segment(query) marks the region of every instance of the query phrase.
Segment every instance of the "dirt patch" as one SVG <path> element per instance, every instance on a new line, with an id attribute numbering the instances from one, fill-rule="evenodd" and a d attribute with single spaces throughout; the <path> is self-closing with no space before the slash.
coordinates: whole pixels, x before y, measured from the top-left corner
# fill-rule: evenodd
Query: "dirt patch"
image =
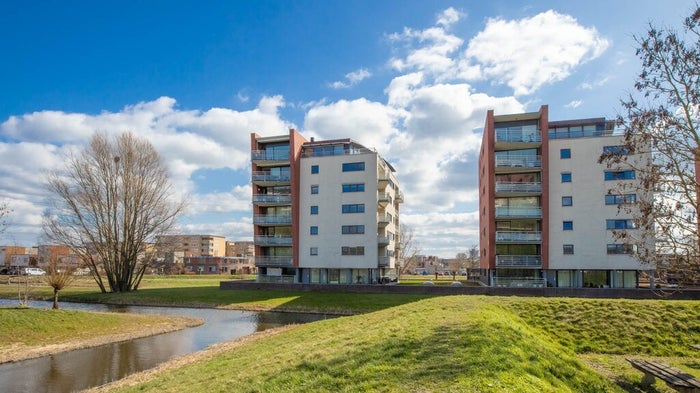
<path id="1" fill-rule="evenodd" d="M 168 322 L 151 325 L 140 326 L 137 330 L 115 334 L 105 335 L 92 338 L 65 342 L 56 344 L 39 346 L 30 346 L 19 344 L 15 344 L 9 347 L 3 348 L 0 352 L 0 364 L 4 363 L 13 362 L 50 355 L 72 350 L 94 347 L 106 344 L 125 341 L 184 329 L 190 327 L 199 326 L 205 322 L 201 319 L 181 317 L 168 318 Z"/>
<path id="2" fill-rule="evenodd" d="M 151 369 L 132 374 L 122 379 L 97 387 L 83 391 L 83 393 L 101 393 L 108 392 L 115 389 L 133 386 L 147 382 L 157 377 L 161 373 L 180 368 L 192 363 L 210 359 L 222 353 L 258 340 L 278 334 L 295 326 L 296 325 L 287 325 L 281 327 L 270 329 L 230 341 L 212 345 L 204 350 L 186 355 L 161 364 Z"/>

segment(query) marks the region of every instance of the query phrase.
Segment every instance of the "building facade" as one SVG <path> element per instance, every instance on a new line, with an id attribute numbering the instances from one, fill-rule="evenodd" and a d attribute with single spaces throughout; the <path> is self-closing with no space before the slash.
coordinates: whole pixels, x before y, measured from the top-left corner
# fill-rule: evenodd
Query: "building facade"
<path id="1" fill-rule="evenodd" d="M 606 149 L 621 148 L 623 136 L 614 133 L 613 122 L 600 118 L 549 122 L 548 107 L 543 105 L 538 112 L 494 116 L 493 110 L 487 113 L 479 161 L 480 266 L 483 281 L 493 286 L 540 287 L 603 287 L 626 288 L 637 286 L 640 273 L 654 268 L 642 264 L 632 256 L 632 244 L 621 244 L 613 237 L 613 230 L 635 230 L 631 216 L 618 207 L 622 204 L 633 206 L 639 196 L 635 194 L 615 195 L 616 182 L 636 182 L 634 171 L 627 168 L 611 168 L 597 162 Z"/>
<path id="2" fill-rule="evenodd" d="M 251 134 L 255 257 L 259 280 L 274 282 L 358 284 L 375 283 L 396 267 L 400 223 L 399 212 L 403 197 L 393 167 L 377 153 L 349 139 L 322 141 L 306 140 L 293 129 L 287 135 L 268 137 Z"/>
<path id="3" fill-rule="evenodd" d="M 181 252 L 184 257 L 192 256 L 196 257 L 203 256 L 221 257 L 226 256 L 226 240 L 224 236 L 208 235 L 202 235 L 197 234 L 193 235 L 161 235 L 156 243 L 159 249 L 158 252 L 171 252 L 169 253 Z"/>

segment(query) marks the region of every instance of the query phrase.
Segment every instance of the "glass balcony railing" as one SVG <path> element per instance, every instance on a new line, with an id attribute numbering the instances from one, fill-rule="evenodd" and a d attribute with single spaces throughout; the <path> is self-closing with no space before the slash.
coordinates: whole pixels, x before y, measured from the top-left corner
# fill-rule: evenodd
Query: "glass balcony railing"
<path id="1" fill-rule="evenodd" d="M 292 236 L 254 236 L 254 244 L 262 246 L 278 246 L 276 245 L 285 246 L 292 246 Z"/>
<path id="2" fill-rule="evenodd" d="M 291 215 L 254 215 L 254 225 L 291 225 L 292 221 Z"/>
<path id="3" fill-rule="evenodd" d="M 541 142 L 541 132 L 534 124 L 529 126 L 503 127 L 495 127 L 495 138 L 496 142 L 525 143 L 532 143 Z"/>
<path id="4" fill-rule="evenodd" d="M 391 261 L 393 257 L 387 256 L 382 256 L 378 257 L 378 266 L 383 267 L 390 266 Z"/>
<path id="5" fill-rule="evenodd" d="M 253 203 L 258 204 L 291 204 L 291 195 L 285 194 L 258 194 L 253 196 Z"/>
<path id="6" fill-rule="evenodd" d="M 390 242 L 390 238 L 387 236 L 382 235 L 378 235 L 378 244 L 381 245 L 388 245 Z"/>
<path id="7" fill-rule="evenodd" d="M 496 255 L 496 267 L 541 267 L 542 263 L 541 255 Z"/>
<path id="8" fill-rule="evenodd" d="M 255 150 L 251 152 L 251 159 L 254 161 L 289 161 L 289 152 L 270 152 L 263 150 Z"/>
<path id="9" fill-rule="evenodd" d="M 392 203 L 392 196 L 388 193 L 379 193 L 378 198 L 378 202 L 381 203 Z"/>
<path id="10" fill-rule="evenodd" d="M 496 242 L 511 243 L 532 243 L 541 242 L 542 238 L 540 231 L 496 231 Z"/>
<path id="11" fill-rule="evenodd" d="M 252 182 L 290 182 L 291 177 L 289 173 L 275 174 L 267 172 L 256 171 L 252 173 Z"/>
<path id="12" fill-rule="evenodd" d="M 255 256 L 255 264 L 258 266 L 266 266 L 285 267 L 289 267 L 293 266 L 293 257 L 289 256 Z"/>
<path id="13" fill-rule="evenodd" d="M 541 182 L 496 182 L 495 187 L 495 192 L 503 192 L 526 193 L 542 193 L 542 186 Z"/>
<path id="14" fill-rule="evenodd" d="M 541 156 L 537 155 L 538 156 L 520 156 L 498 157 L 495 158 L 495 166 L 498 168 L 542 168 L 542 161 Z"/>
<path id="15" fill-rule="evenodd" d="M 537 218 L 542 216 L 542 209 L 539 207 L 496 207 L 495 211 L 496 217 L 509 217 L 516 218 L 520 217 L 529 218 Z"/>

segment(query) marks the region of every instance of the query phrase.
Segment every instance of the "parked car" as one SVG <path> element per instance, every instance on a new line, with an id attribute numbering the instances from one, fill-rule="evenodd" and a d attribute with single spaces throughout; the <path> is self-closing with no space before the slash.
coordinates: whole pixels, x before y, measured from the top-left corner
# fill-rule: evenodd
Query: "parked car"
<path id="1" fill-rule="evenodd" d="M 22 272 L 23 272 L 24 275 L 28 275 L 41 276 L 46 275 L 46 273 L 43 269 L 39 268 L 24 268 Z"/>
<path id="2" fill-rule="evenodd" d="M 0 270 L 0 275 L 17 275 L 18 273 L 18 268 L 16 267 L 10 266 L 12 267 L 5 267 L 1 269 Z"/>

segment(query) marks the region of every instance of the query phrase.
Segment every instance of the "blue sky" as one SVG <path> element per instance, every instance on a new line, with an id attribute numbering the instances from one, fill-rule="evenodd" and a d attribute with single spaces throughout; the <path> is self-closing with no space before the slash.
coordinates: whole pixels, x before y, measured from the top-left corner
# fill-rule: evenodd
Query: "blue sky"
<path id="1" fill-rule="evenodd" d="M 220 234 L 231 240 L 252 240 L 249 149 L 250 132 L 274 136 L 294 127 L 307 137 L 322 139 L 348 137 L 375 149 L 395 166 L 407 200 L 402 207 L 403 222 L 413 228 L 423 253 L 449 258 L 477 243 L 476 159 L 486 109 L 502 113 L 533 111 L 548 103 L 552 120 L 616 115 L 619 98 L 631 89 L 640 66 L 634 54 L 633 34 L 642 35 L 649 20 L 660 26 L 679 26 L 695 1 L 406 1 L 316 1 L 146 1 L 77 1 L 3 2 L 0 7 L 0 201 L 8 202 L 12 211 L 0 244 L 37 245 L 46 198 L 43 171 L 60 168 L 64 154 L 83 145 L 94 131 L 114 133 L 130 130 L 150 140 L 166 160 L 178 190 L 192 202 L 181 222 L 182 232 Z"/>

